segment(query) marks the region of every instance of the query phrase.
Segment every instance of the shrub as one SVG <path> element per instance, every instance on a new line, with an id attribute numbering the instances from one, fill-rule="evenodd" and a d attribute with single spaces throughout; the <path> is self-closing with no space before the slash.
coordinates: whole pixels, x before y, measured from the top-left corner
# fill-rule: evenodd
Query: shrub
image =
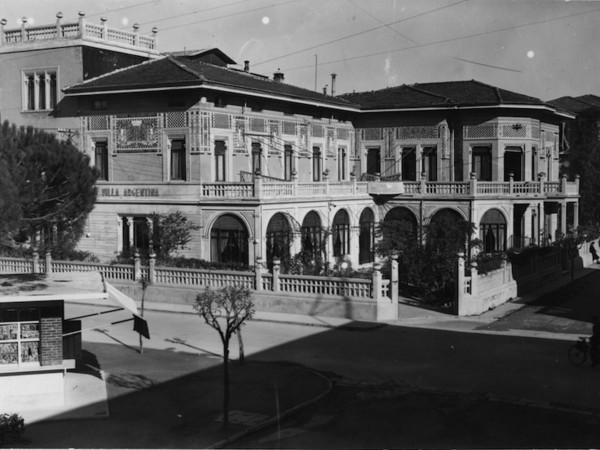
<path id="1" fill-rule="evenodd" d="M 23 418 L 19 415 L 15 413 L 11 414 L 3 413 L 5 414 L 0 415 L 0 442 L 3 444 L 7 444 L 11 443 L 18 442 L 25 430 L 25 423 Z"/>

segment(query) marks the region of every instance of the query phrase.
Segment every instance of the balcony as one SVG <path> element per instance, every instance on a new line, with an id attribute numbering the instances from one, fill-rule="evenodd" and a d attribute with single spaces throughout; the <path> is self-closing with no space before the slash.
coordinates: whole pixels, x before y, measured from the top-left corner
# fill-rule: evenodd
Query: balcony
<path id="1" fill-rule="evenodd" d="M 361 197 L 368 198 L 368 182 L 331 182 L 327 181 L 317 182 L 308 182 L 286 181 L 257 177 L 251 182 L 221 182 L 199 183 L 174 182 L 168 183 L 118 183 L 102 182 L 98 183 L 98 202 L 105 203 L 123 202 L 128 203 L 162 203 L 166 202 L 187 204 L 201 202 L 221 202 L 229 200 L 246 200 L 250 202 L 287 200 L 294 199 L 320 199 L 325 200 L 333 198 L 339 199 Z"/>
<path id="2" fill-rule="evenodd" d="M 536 181 L 514 181 L 502 182 L 480 181 L 473 178 L 467 182 L 432 182 L 423 180 L 419 182 L 413 181 L 388 181 L 387 177 L 380 180 L 368 181 L 368 193 L 373 196 L 388 196 L 428 198 L 428 197 L 443 198 L 461 198 L 465 197 L 492 198 L 518 198 L 522 197 L 531 198 L 539 197 L 548 198 L 577 198 L 579 194 L 579 180 L 568 182 L 565 176 L 559 182 L 550 182 L 542 180 Z"/>
<path id="3" fill-rule="evenodd" d="M 0 30 L 0 46 L 9 46 L 28 43 L 61 39 L 86 39 L 98 41 L 105 41 L 119 45 L 146 51 L 157 52 L 156 28 L 151 36 L 138 35 L 138 26 L 134 24 L 134 31 L 131 32 L 107 27 L 104 17 L 100 25 L 86 22 L 83 13 L 79 13 L 80 19 L 76 22 L 62 23 L 62 14 L 58 12 L 56 24 L 48 25 L 27 27 L 27 22 L 24 17 L 21 28 L 13 29 L 4 29 L 7 20 L 2 19 Z"/>

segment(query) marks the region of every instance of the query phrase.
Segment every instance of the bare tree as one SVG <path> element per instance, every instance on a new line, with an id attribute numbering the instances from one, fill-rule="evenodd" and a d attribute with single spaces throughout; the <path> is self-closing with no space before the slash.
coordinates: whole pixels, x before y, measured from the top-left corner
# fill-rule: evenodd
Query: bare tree
<path id="1" fill-rule="evenodd" d="M 224 428 L 228 427 L 229 421 L 230 382 L 229 377 L 229 346 L 232 335 L 237 333 L 241 350 L 242 348 L 240 330 L 242 325 L 253 317 L 255 310 L 249 289 L 237 286 L 229 286 L 216 290 L 211 290 L 208 286 L 204 292 L 197 294 L 196 300 L 193 306 L 199 315 L 204 319 L 206 323 L 218 332 L 223 345 L 223 378 L 224 386 L 223 409 L 223 418 Z"/>

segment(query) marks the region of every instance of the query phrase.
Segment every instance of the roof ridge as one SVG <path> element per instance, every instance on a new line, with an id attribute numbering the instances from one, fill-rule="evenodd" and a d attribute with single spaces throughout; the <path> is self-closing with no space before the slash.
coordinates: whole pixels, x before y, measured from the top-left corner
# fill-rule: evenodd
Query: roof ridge
<path id="1" fill-rule="evenodd" d="M 200 80 L 203 81 L 207 81 L 204 75 L 187 66 L 187 65 L 179 61 L 175 57 L 168 55 L 165 57 L 172 63 L 179 68 L 195 76 Z"/>
<path id="2" fill-rule="evenodd" d="M 442 98 L 445 102 L 452 103 L 456 103 L 456 101 L 455 100 L 440 94 L 434 93 L 420 87 L 417 88 L 418 84 L 415 84 L 411 85 L 402 85 L 404 86 L 415 91 L 439 98 Z"/>
<path id="3" fill-rule="evenodd" d="M 83 81 L 72 84 L 61 89 L 63 91 L 77 85 L 84 85 L 96 80 L 101 79 L 107 77 L 116 73 L 123 72 L 132 68 L 156 62 L 165 59 L 165 56 L 160 56 L 154 59 L 143 61 L 140 63 L 125 67 L 120 68 L 97 76 Z"/>

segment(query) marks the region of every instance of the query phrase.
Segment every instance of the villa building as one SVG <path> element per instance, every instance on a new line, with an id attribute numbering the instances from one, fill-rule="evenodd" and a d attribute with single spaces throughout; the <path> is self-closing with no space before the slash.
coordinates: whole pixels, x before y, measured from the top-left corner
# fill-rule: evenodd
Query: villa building
<path id="1" fill-rule="evenodd" d="M 405 85 L 376 91 L 332 96 L 287 84 L 279 71 L 271 78 L 251 72 L 248 62 L 243 70 L 230 67 L 235 62 L 217 48 L 158 55 L 155 37 L 142 41 L 136 32 L 116 59 L 121 65 L 84 70 L 61 82 L 56 102 L 39 103 L 42 90 L 32 96 L 45 110 L 43 123 L 28 108 L 30 69 L 53 67 L 63 75 L 63 61 L 51 67 L 33 40 L 25 42 L 29 28 L 2 31 L 1 59 L 13 45 L 30 58 L 10 60 L 11 77 L 1 72 L 2 80 L 21 79 L 21 87 L 11 86 L 16 104 L 1 103 L 1 118 L 51 129 L 67 126 L 77 134 L 77 144 L 99 170 L 98 199 L 79 247 L 107 260 L 121 252 L 151 245 L 154 215 L 180 211 L 199 226 L 183 255 L 213 261 L 252 264 L 259 258 L 269 264 L 304 251 L 333 265 L 344 260 L 356 267 L 374 262 L 375 225 L 382 220 L 403 219 L 417 226 L 444 214 L 474 222 L 477 234 L 489 252 L 545 243 L 578 224 L 578 181 L 561 178 L 559 171 L 559 134 L 561 123 L 574 117 L 540 100 L 473 81 Z M 80 41 L 99 43 L 108 33 L 102 25 L 97 38 L 81 37 Z M 59 33 L 47 40 L 64 42 Z M 89 26 L 81 18 L 79 30 Z"/>

